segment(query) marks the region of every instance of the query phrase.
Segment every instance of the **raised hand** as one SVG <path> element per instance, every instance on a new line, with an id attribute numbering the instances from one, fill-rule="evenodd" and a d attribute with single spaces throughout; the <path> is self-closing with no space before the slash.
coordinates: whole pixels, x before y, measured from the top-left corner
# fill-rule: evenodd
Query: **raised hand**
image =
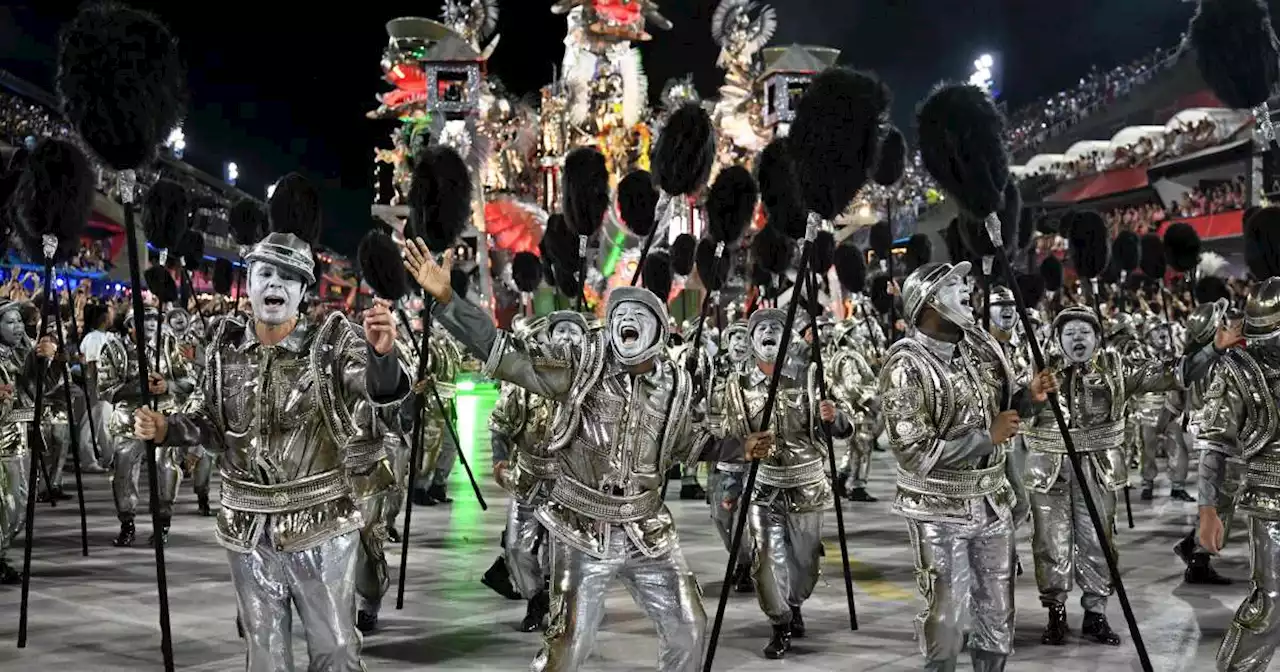
<path id="1" fill-rule="evenodd" d="M 439 303 L 443 305 L 448 303 L 452 297 L 451 274 L 453 259 L 452 250 L 445 252 L 442 264 L 436 264 L 429 249 L 421 238 L 413 240 L 407 240 L 404 246 L 405 253 L 404 264 L 406 269 L 419 286 Z"/>
<path id="2" fill-rule="evenodd" d="M 363 326 L 366 339 L 379 355 L 386 355 L 393 349 L 397 334 L 397 330 L 389 308 L 390 303 L 382 299 L 374 299 L 374 306 L 363 313 Z"/>

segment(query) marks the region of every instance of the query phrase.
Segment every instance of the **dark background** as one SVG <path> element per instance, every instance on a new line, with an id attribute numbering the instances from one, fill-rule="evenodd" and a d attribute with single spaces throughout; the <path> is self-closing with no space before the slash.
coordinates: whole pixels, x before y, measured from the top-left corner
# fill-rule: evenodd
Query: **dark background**
<path id="1" fill-rule="evenodd" d="M 377 105 L 374 95 L 390 88 L 381 79 L 379 59 L 386 42 L 385 21 L 403 15 L 438 16 L 440 2 L 375 0 L 359 3 L 134 1 L 128 4 L 157 13 L 178 34 L 188 67 L 192 103 L 184 126 L 187 162 L 218 176 L 227 160 L 238 163 L 241 189 L 265 196 L 265 186 L 289 170 L 300 170 L 324 185 L 326 213 L 324 243 L 350 253 L 369 223 L 374 146 L 388 147 L 393 123 L 369 121 L 363 114 Z M 842 48 L 841 62 L 879 73 L 895 90 L 894 121 L 909 130 L 913 107 L 939 79 L 967 79 L 978 54 L 994 54 L 997 87 L 1010 110 L 1071 85 L 1094 65 L 1104 69 L 1178 42 L 1195 4 L 1171 0 L 776 0 L 780 26 L 771 44 L 806 43 Z M 562 56 L 565 19 L 550 13 L 551 0 L 502 0 L 499 30 L 502 40 L 488 68 L 515 93 L 534 91 L 549 81 Z M 709 26 L 715 0 L 664 0 L 660 8 L 676 26 L 642 47 L 653 97 L 668 78 L 692 73 L 703 96 L 714 96 L 721 79 Z M 52 91 L 58 26 L 72 17 L 80 3 L 67 0 L 17 0 L 0 3 L 0 66 Z"/>

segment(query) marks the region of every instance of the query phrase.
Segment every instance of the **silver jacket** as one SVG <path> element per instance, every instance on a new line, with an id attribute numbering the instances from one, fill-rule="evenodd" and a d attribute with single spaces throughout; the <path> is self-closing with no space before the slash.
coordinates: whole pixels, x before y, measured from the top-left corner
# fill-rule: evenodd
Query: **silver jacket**
<path id="1" fill-rule="evenodd" d="M 917 330 L 891 347 L 879 383 L 888 443 L 897 460 L 897 493 L 892 509 L 910 519 L 935 522 L 972 522 L 974 514 L 973 499 L 984 499 L 1002 520 L 1010 520 L 1013 508 L 1021 502 L 1019 476 L 1006 458 L 1007 444 L 993 445 L 988 428 L 1002 408 L 1018 408 L 1024 416 L 1030 413 L 1015 385 L 1010 367 L 997 343 L 989 334 L 972 328 L 958 344 L 934 339 Z"/>
<path id="2" fill-rule="evenodd" d="M 169 333 L 163 333 L 161 339 L 161 353 L 158 372 L 163 376 L 167 384 L 167 391 L 161 395 L 151 395 L 159 412 L 172 412 L 180 409 L 180 405 L 195 388 L 196 380 L 189 364 L 179 351 L 177 342 Z M 114 404 L 110 427 L 111 435 L 120 437 L 131 436 L 133 432 L 133 413 L 142 404 L 141 387 L 136 349 L 126 350 L 127 362 L 123 375 L 115 379 L 119 381 L 105 392 L 104 399 Z M 157 360 L 154 341 L 147 340 L 148 373 L 156 373 Z"/>
<path id="3" fill-rule="evenodd" d="M 410 387 L 394 356 L 377 357 L 356 329 L 340 313 L 333 313 L 319 326 L 300 320 L 294 330 L 274 347 L 259 343 L 252 323 L 247 325 L 229 318 L 221 322 L 210 344 L 203 407 L 192 414 L 170 414 L 167 445 L 200 446 L 221 454 L 222 495 L 216 530 L 218 542 L 233 552 L 250 553 L 269 525 L 269 538 L 278 550 L 289 552 L 305 550 L 362 527 L 346 469 L 346 447 L 354 441 L 377 435 L 372 412 L 361 412 L 365 401 L 376 407 L 398 402 Z"/>
<path id="4" fill-rule="evenodd" d="M 0 458 L 25 454 L 27 450 L 27 429 L 34 420 L 34 374 L 37 366 L 42 366 L 35 356 L 34 349 L 20 349 L 0 344 L 0 384 L 13 386 L 13 395 L 0 404 Z M 52 381 L 46 379 L 46 386 Z"/>
<path id="5" fill-rule="evenodd" d="M 1199 353 L 1189 360 L 1180 359 L 1174 362 L 1126 359 L 1116 349 L 1102 348 L 1085 366 L 1065 366 L 1061 360 L 1048 365 L 1057 371 L 1060 393 L 1075 449 L 1093 462 L 1095 473 L 1101 477 L 1103 486 L 1114 490 L 1122 490 L 1129 482 L 1128 466 L 1124 448 L 1126 409 L 1131 400 L 1185 388 L 1187 376 L 1193 379 L 1203 375 L 1213 357 L 1211 348 Z M 1046 407 L 1022 431 L 1028 451 L 1025 479 L 1027 487 L 1038 492 L 1048 492 L 1060 475 L 1067 451 L 1052 410 Z"/>
<path id="6" fill-rule="evenodd" d="M 508 464 L 503 487 L 524 503 L 542 502 L 550 490 L 551 481 L 545 479 L 545 472 L 552 463 L 545 449 L 551 422 L 555 409 L 554 403 L 514 384 L 503 385 L 490 417 L 489 424 L 492 434 L 495 455 L 499 454 Z"/>
<path id="7" fill-rule="evenodd" d="M 609 554 L 609 528 L 620 525 L 637 548 L 648 557 L 657 557 L 678 547 L 672 516 L 661 499 L 661 486 L 668 468 L 677 463 L 691 464 L 699 458 L 702 424 L 691 419 L 694 408 L 689 374 L 669 360 L 660 357 L 652 372 L 633 376 L 614 358 L 604 330 L 589 333 L 581 346 L 544 346 L 530 342 L 520 343 L 495 328 L 488 314 L 459 298 L 435 309 L 435 318 L 485 365 L 485 373 L 558 403 L 548 432 L 547 459 L 537 471 L 546 480 L 554 480 L 547 502 L 538 509 L 537 517 L 559 542 L 600 559 Z"/>
<path id="8" fill-rule="evenodd" d="M 1274 389 L 1280 378 L 1280 347 L 1270 344 L 1232 349 L 1219 359 L 1208 380 L 1202 407 L 1193 413 L 1193 429 L 1196 433 L 1196 448 L 1202 451 L 1200 468 L 1199 501 L 1201 506 L 1217 506 L 1226 474 L 1226 461 L 1235 458 L 1245 460 L 1246 472 L 1237 508 L 1259 519 L 1280 520 L 1280 422 L 1280 409 Z"/>

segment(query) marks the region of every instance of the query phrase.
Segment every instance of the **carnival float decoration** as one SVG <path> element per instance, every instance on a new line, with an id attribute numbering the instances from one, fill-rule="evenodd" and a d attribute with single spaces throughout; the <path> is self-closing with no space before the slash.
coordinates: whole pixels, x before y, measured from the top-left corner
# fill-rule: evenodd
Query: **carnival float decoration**
<path id="1" fill-rule="evenodd" d="M 764 69 L 760 54 L 777 29 L 777 17 L 774 8 L 750 0 L 721 0 L 712 16 L 711 35 L 721 49 L 716 65 L 725 70 L 725 79 L 719 90 L 719 98 L 711 115 L 718 129 L 717 168 L 733 165 L 749 165 L 752 158 L 764 148 L 772 138 L 772 130 L 765 126 L 757 81 Z"/>

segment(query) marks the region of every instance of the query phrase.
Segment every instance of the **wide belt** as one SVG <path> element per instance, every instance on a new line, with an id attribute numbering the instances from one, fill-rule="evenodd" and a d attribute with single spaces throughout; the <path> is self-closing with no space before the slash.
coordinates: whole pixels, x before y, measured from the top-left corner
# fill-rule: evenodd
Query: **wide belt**
<path id="1" fill-rule="evenodd" d="M 11 410 L 5 420 L 6 422 L 15 423 L 31 423 L 34 419 L 34 408 L 16 408 Z"/>
<path id="2" fill-rule="evenodd" d="M 1248 485 L 1280 490 L 1280 463 L 1255 459 L 1248 463 L 1245 480 Z"/>
<path id="3" fill-rule="evenodd" d="M 904 490 L 923 495 L 958 498 L 973 498 L 986 496 L 995 493 L 1007 484 L 1007 479 L 1004 473 L 1004 461 L 1002 457 L 998 465 L 978 470 L 963 471 L 939 469 L 933 469 L 926 477 L 920 477 L 904 470 L 899 467 L 897 473 L 897 486 Z"/>
<path id="4" fill-rule="evenodd" d="M 761 463 L 757 475 L 757 481 L 761 484 L 777 488 L 795 488 L 826 480 L 827 476 L 823 459 L 819 458 L 802 464 L 785 466 L 779 466 Z"/>
<path id="5" fill-rule="evenodd" d="M 550 495 L 550 500 L 575 512 L 597 521 L 614 524 L 635 522 L 649 518 L 662 508 L 661 490 L 651 490 L 635 495 L 614 495 L 597 491 L 575 480 L 562 475 L 555 483 Z"/>
<path id="6" fill-rule="evenodd" d="M 519 466 L 520 470 L 538 478 L 551 479 L 560 475 L 560 462 L 553 457 L 546 457 L 521 450 L 516 452 L 515 464 Z"/>
<path id="7" fill-rule="evenodd" d="M 722 461 L 716 463 L 716 468 L 718 471 L 732 473 L 741 473 L 747 471 L 748 467 L 748 463 L 744 462 L 726 462 Z"/>
<path id="8" fill-rule="evenodd" d="M 1069 430 L 1075 450 L 1080 453 L 1099 452 L 1121 447 L 1124 441 L 1125 431 L 1125 421 L 1121 420 L 1087 428 L 1074 428 Z M 1046 453 L 1067 454 L 1067 450 L 1061 434 L 1056 425 L 1027 427 L 1021 432 L 1028 450 Z"/>
<path id="9" fill-rule="evenodd" d="M 258 514 L 278 514 L 302 510 L 350 496 L 351 488 L 344 470 L 335 469 L 281 484 L 267 485 L 235 480 L 224 476 L 221 482 L 221 504 L 230 510 Z"/>
<path id="10" fill-rule="evenodd" d="M 381 437 L 377 439 L 358 441 L 348 444 L 346 448 L 345 464 L 348 469 L 354 472 L 361 473 L 376 465 L 379 460 L 383 459 L 387 456 L 386 445 Z"/>

